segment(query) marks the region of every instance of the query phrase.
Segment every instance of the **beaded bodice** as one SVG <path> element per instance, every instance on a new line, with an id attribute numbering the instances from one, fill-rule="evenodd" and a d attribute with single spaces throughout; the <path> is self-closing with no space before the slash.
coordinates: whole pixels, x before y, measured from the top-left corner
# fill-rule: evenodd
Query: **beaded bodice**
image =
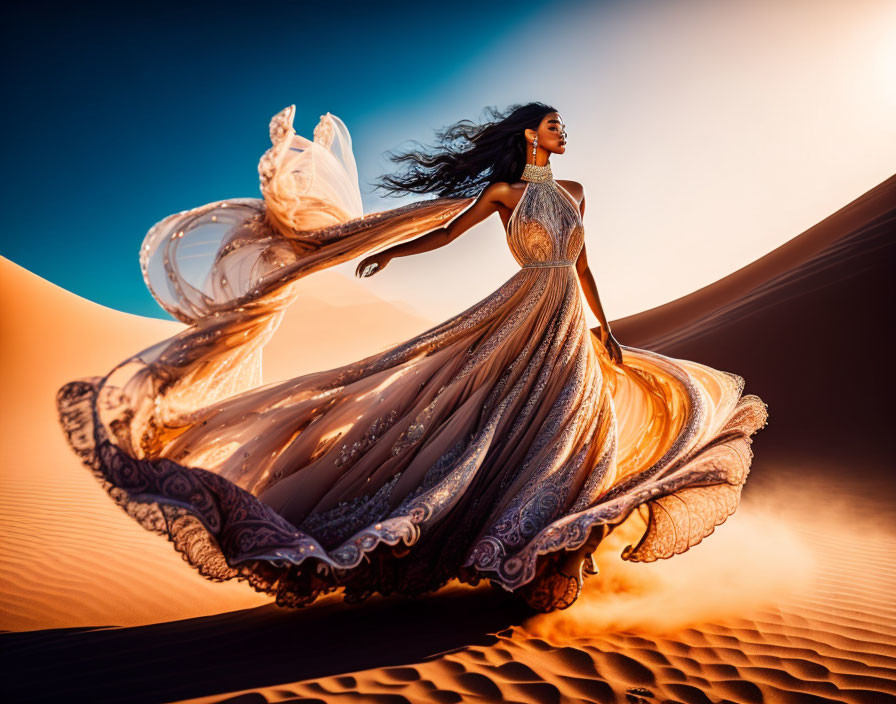
<path id="1" fill-rule="evenodd" d="M 508 246 L 517 262 L 523 267 L 549 264 L 568 265 L 575 262 L 584 243 L 584 229 L 580 212 L 566 191 L 553 178 L 542 181 L 529 181 L 508 222 L 507 233 Z"/>

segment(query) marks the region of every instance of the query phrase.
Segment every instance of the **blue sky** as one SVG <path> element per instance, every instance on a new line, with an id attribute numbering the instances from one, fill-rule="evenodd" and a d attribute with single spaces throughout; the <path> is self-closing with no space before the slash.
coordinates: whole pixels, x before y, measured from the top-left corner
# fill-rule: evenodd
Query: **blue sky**
<path id="1" fill-rule="evenodd" d="M 259 197 L 257 161 L 269 145 L 268 122 L 282 108 L 296 103 L 295 129 L 307 137 L 324 111 L 341 116 L 351 131 L 366 212 L 401 204 L 373 193 L 369 184 L 391 165 L 383 155 L 413 139 L 431 142 L 433 130 L 462 118 L 478 118 L 485 106 L 540 100 L 559 107 L 570 135 L 567 153 L 552 163 L 556 177 L 580 180 L 588 193 L 585 221 L 589 263 L 610 319 L 648 309 L 705 286 L 771 251 L 892 175 L 896 152 L 896 6 L 889 0 L 674 0 L 406 3 L 305 3 L 274 1 L 232 3 L 81 4 L 65 7 L 19 2 L 0 25 L 5 55 L 3 204 L 6 215 L 0 254 L 59 286 L 111 308 L 158 318 L 169 318 L 147 291 L 139 270 L 138 249 L 148 228 L 171 213 L 229 197 Z M 385 299 L 408 303 L 432 320 L 445 320 L 490 293 L 517 270 L 496 215 L 443 249 L 395 261 L 384 275 L 362 280 L 364 288 Z M 352 277 L 355 261 L 336 266 L 336 271 Z"/>
<path id="2" fill-rule="evenodd" d="M 488 3 L 463 0 L 450 3 L 355 3 L 243 2 L 196 4 L 77 3 L 66 6 L 18 3 L 3 28 L 5 54 L 3 132 L 6 136 L 3 199 L 7 216 L 0 254 L 60 286 L 104 305 L 138 314 L 167 318 L 147 291 L 140 275 L 137 254 L 143 235 L 152 224 L 171 213 L 222 198 L 259 195 L 256 168 L 258 158 L 269 145 L 267 120 L 287 104 L 297 104 L 296 131 L 308 135 L 320 114 L 329 110 L 347 122 L 356 142 L 380 153 L 400 145 L 382 143 L 378 123 L 402 112 L 405 106 L 439 97 L 440 87 L 471 67 L 509 33 L 556 3 Z M 366 208 L 377 201 L 368 185 L 383 165 L 358 157 Z M 436 125 L 422 125 L 413 138 L 427 139 Z M 447 114 L 445 122 L 477 115 Z"/>

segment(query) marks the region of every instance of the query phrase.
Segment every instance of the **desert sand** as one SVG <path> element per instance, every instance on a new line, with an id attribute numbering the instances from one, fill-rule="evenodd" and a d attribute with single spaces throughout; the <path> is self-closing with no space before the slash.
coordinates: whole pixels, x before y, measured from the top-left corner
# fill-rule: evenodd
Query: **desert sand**
<path id="1" fill-rule="evenodd" d="M 111 502 L 88 471 L 79 464 L 60 432 L 53 407 L 56 391 L 66 381 L 83 376 L 104 374 L 128 357 L 186 327 L 181 323 L 130 315 L 87 301 L 37 276 L 6 259 L 0 258 L 0 324 L 2 328 L 0 406 L 3 410 L 0 487 L 0 529 L 4 538 L 0 553 L 0 628 L 11 630 L 101 625 L 139 625 L 259 605 L 271 601 L 242 584 L 208 582 L 177 556 L 166 542 L 144 530 Z M 280 329 L 265 349 L 262 372 L 266 383 L 352 360 L 352 347 L 366 354 L 386 347 L 392 335 L 411 336 L 432 326 L 430 321 L 369 294 L 361 284 L 329 270 L 301 281 L 299 297 L 285 315 Z M 307 344 L 308 330 L 315 331 L 315 345 Z"/>
<path id="2" fill-rule="evenodd" d="M 600 547 L 598 575 L 588 577 L 582 597 L 568 610 L 534 616 L 497 589 L 454 584 L 422 599 L 374 598 L 352 607 L 332 595 L 301 611 L 282 610 L 244 584 L 207 582 L 184 563 L 163 539 L 142 529 L 113 504 L 67 446 L 54 416 L 54 392 L 64 381 L 105 372 L 124 358 L 181 329 L 181 324 L 129 315 L 88 302 L 5 260 L 1 260 L 3 444 L 0 570 L 6 689 L 14 700 L 492 702 L 896 702 L 896 492 L 888 434 L 893 424 L 892 315 L 896 245 L 896 180 L 895 176 L 766 256 L 703 290 L 612 324 L 619 341 L 738 373 L 769 406 L 769 425 L 754 439 L 754 463 L 739 510 L 702 543 L 672 560 L 649 564 L 625 564 L 618 553 L 637 537 L 637 524 L 623 526 Z M 303 281 L 304 292 L 265 351 L 265 382 L 358 358 L 434 323 L 372 296 L 358 282 L 324 271 Z M 304 332 L 310 324 L 330 335 L 310 349 Z"/>

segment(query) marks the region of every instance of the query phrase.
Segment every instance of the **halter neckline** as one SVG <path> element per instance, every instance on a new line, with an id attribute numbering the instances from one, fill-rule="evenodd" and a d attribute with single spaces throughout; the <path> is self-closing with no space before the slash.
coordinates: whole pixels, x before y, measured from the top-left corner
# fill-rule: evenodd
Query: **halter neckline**
<path id="1" fill-rule="evenodd" d="M 523 181 L 535 182 L 536 183 L 550 181 L 554 180 L 553 177 L 550 163 L 540 166 L 527 163 L 524 167 L 523 171 L 520 177 Z"/>

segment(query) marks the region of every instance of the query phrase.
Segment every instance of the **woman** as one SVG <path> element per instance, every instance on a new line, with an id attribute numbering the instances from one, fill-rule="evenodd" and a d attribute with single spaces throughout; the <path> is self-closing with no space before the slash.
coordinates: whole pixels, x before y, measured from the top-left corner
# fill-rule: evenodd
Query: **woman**
<path id="1" fill-rule="evenodd" d="M 69 441 L 115 501 L 145 527 L 167 536 L 188 561 L 210 580 L 243 579 L 286 606 L 303 606 L 338 588 L 350 602 L 378 593 L 422 594 L 455 579 L 475 585 L 485 578 L 543 612 L 570 606 L 581 592 L 584 575 L 597 573 L 592 554 L 600 540 L 637 510 L 647 523 L 642 539 L 622 552 L 625 560 L 648 561 L 672 556 L 696 544 L 736 509 L 751 460 L 751 435 L 766 423 L 766 407 L 756 395 L 742 395 L 744 380 L 735 374 L 617 344 L 602 309 L 585 254 L 582 185 L 553 179 L 548 158 L 567 148 L 563 117 L 551 106 L 533 103 L 512 108 L 481 125 L 463 121 L 440 133 L 439 147 L 392 157 L 409 168 L 380 181 L 388 192 L 434 193 L 437 197 L 363 216 L 350 138 L 339 118 L 324 114 L 310 141 L 293 132 L 294 105 L 271 120 L 272 146 L 259 163 L 263 199 L 230 199 L 171 215 L 149 230 L 140 252 L 144 280 L 161 305 L 189 328 L 118 364 L 108 375 L 69 382 L 56 395 L 60 419 Z M 360 261 L 356 273 L 367 276 L 385 269 L 391 259 L 440 247 L 497 211 L 520 269 L 490 296 L 410 340 L 350 364 L 261 387 L 261 350 L 295 296 L 295 283 L 303 275 L 378 250 Z M 601 324 L 598 335 L 586 327 L 578 283 Z"/>

